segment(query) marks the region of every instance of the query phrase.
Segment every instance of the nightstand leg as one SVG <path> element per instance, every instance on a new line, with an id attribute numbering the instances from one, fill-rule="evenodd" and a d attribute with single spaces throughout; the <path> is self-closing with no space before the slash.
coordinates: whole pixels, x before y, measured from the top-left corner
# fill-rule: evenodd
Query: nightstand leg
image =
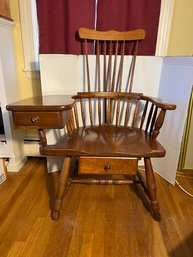
<path id="1" fill-rule="evenodd" d="M 160 213 L 159 210 L 159 204 L 157 200 L 156 182 L 155 180 L 154 173 L 151 162 L 150 158 L 144 158 L 145 164 L 145 169 L 146 177 L 147 189 L 149 194 L 150 202 L 151 200 L 152 215 L 155 220 L 160 221 L 161 219 Z"/>
<path id="2" fill-rule="evenodd" d="M 57 220 L 59 219 L 60 211 L 62 206 L 62 202 L 68 179 L 70 168 L 71 157 L 65 157 L 62 169 L 60 175 L 58 183 L 58 185 L 55 202 L 54 204 L 54 208 L 53 208 L 51 216 L 53 220 Z"/>

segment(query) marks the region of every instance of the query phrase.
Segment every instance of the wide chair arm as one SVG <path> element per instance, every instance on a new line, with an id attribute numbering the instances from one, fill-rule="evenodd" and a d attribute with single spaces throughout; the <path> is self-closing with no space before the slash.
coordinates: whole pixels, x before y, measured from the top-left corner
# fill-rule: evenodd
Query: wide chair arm
<path id="1" fill-rule="evenodd" d="M 164 100 L 160 98 L 145 96 L 144 95 L 140 97 L 142 98 L 140 99 L 145 100 L 152 103 L 158 107 L 166 110 L 174 110 L 176 109 L 176 105 L 174 104 L 164 102 Z"/>

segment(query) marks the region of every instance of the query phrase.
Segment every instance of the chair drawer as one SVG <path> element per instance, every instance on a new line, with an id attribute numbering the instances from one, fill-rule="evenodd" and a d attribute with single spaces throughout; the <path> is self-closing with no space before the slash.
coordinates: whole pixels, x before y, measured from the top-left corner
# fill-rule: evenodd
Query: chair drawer
<path id="1" fill-rule="evenodd" d="M 65 124 L 70 112 L 68 111 L 54 111 L 30 112 L 22 112 L 16 111 L 18 112 L 13 112 L 13 116 L 14 124 L 16 127 L 20 127 L 39 128 L 62 128 Z"/>
<path id="2" fill-rule="evenodd" d="M 78 163 L 78 170 L 79 174 L 102 174 L 106 175 L 111 174 L 111 175 L 120 174 L 127 174 L 132 175 L 136 174 L 138 165 L 138 160 L 136 159 L 120 158 L 92 157 L 80 157 Z"/>

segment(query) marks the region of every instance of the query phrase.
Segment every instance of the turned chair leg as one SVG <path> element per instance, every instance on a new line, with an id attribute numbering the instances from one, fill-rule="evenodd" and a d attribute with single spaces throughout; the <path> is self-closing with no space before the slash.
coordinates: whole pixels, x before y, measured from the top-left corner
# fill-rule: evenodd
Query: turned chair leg
<path id="1" fill-rule="evenodd" d="M 58 182 L 57 192 L 56 193 L 56 197 L 53 210 L 52 211 L 51 216 L 53 220 L 58 220 L 59 218 L 61 208 L 62 204 L 63 197 L 65 192 L 66 186 L 68 179 L 70 168 L 71 157 L 65 157 L 64 160 L 63 165 Z"/>
<path id="2" fill-rule="evenodd" d="M 144 158 L 145 165 L 146 181 L 147 185 L 148 195 L 150 199 L 152 211 L 152 215 L 155 220 L 159 221 L 161 220 L 161 216 L 159 210 L 159 204 L 157 200 L 156 182 L 155 180 L 154 173 L 151 162 L 150 158 Z"/>

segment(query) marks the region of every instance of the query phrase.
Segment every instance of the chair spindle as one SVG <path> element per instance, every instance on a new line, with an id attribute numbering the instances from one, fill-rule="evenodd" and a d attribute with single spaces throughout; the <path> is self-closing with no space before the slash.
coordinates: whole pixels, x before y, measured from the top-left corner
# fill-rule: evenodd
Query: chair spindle
<path id="1" fill-rule="evenodd" d="M 89 66 L 88 51 L 87 41 L 85 38 L 85 50 L 86 62 L 86 66 L 87 80 L 88 91 L 90 92 L 91 90 L 90 81 L 90 77 Z"/>
<path id="2" fill-rule="evenodd" d="M 149 102 L 147 100 L 145 104 L 145 105 L 141 119 L 140 129 L 144 128 L 143 127 L 143 126 L 145 119 L 146 115 Z"/>
<path id="3" fill-rule="evenodd" d="M 131 77 L 130 81 L 129 92 L 132 92 L 133 83 L 134 75 L 136 60 L 138 48 L 138 42 L 137 40 L 134 44 L 134 49 L 133 60 L 131 68 Z"/>
<path id="4" fill-rule="evenodd" d="M 77 106 L 75 103 L 74 108 L 74 113 L 76 125 L 77 128 L 79 128 L 79 122 L 78 115 Z"/>
<path id="5" fill-rule="evenodd" d="M 148 130 L 152 116 L 154 107 L 154 104 L 152 103 L 149 113 L 146 125 L 145 131 L 148 132 Z"/>
<path id="6" fill-rule="evenodd" d="M 100 79 L 100 48 L 99 41 L 98 39 L 96 43 L 97 51 L 97 57 L 96 55 L 97 61 L 97 67 L 98 81 L 98 92 L 102 91 L 101 90 Z"/>
<path id="7" fill-rule="evenodd" d="M 151 135 L 155 124 L 156 119 L 158 110 L 158 107 L 156 107 L 154 111 L 154 112 L 151 123 L 150 129 L 150 133 Z"/>
<path id="8" fill-rule="evenodd" d="M 82 119 L 83 127 L 87 126 L 86 125 L 85 116 L 85 111 L 84 104 L 82 100 L 83 99 L 80 99 L 80 103 L 81 111 Z"/>
<path id="9" fill-rule="evenodd" d="M 118 45 L 119 47 L 118 42 L 119 41 L 116 41 L 115 50 L 114 60 L 113 75 L 111 89 L 110 91 L 114 92 L 115 85 L 116 75 L 117 60 L 118 50 Z"/>

